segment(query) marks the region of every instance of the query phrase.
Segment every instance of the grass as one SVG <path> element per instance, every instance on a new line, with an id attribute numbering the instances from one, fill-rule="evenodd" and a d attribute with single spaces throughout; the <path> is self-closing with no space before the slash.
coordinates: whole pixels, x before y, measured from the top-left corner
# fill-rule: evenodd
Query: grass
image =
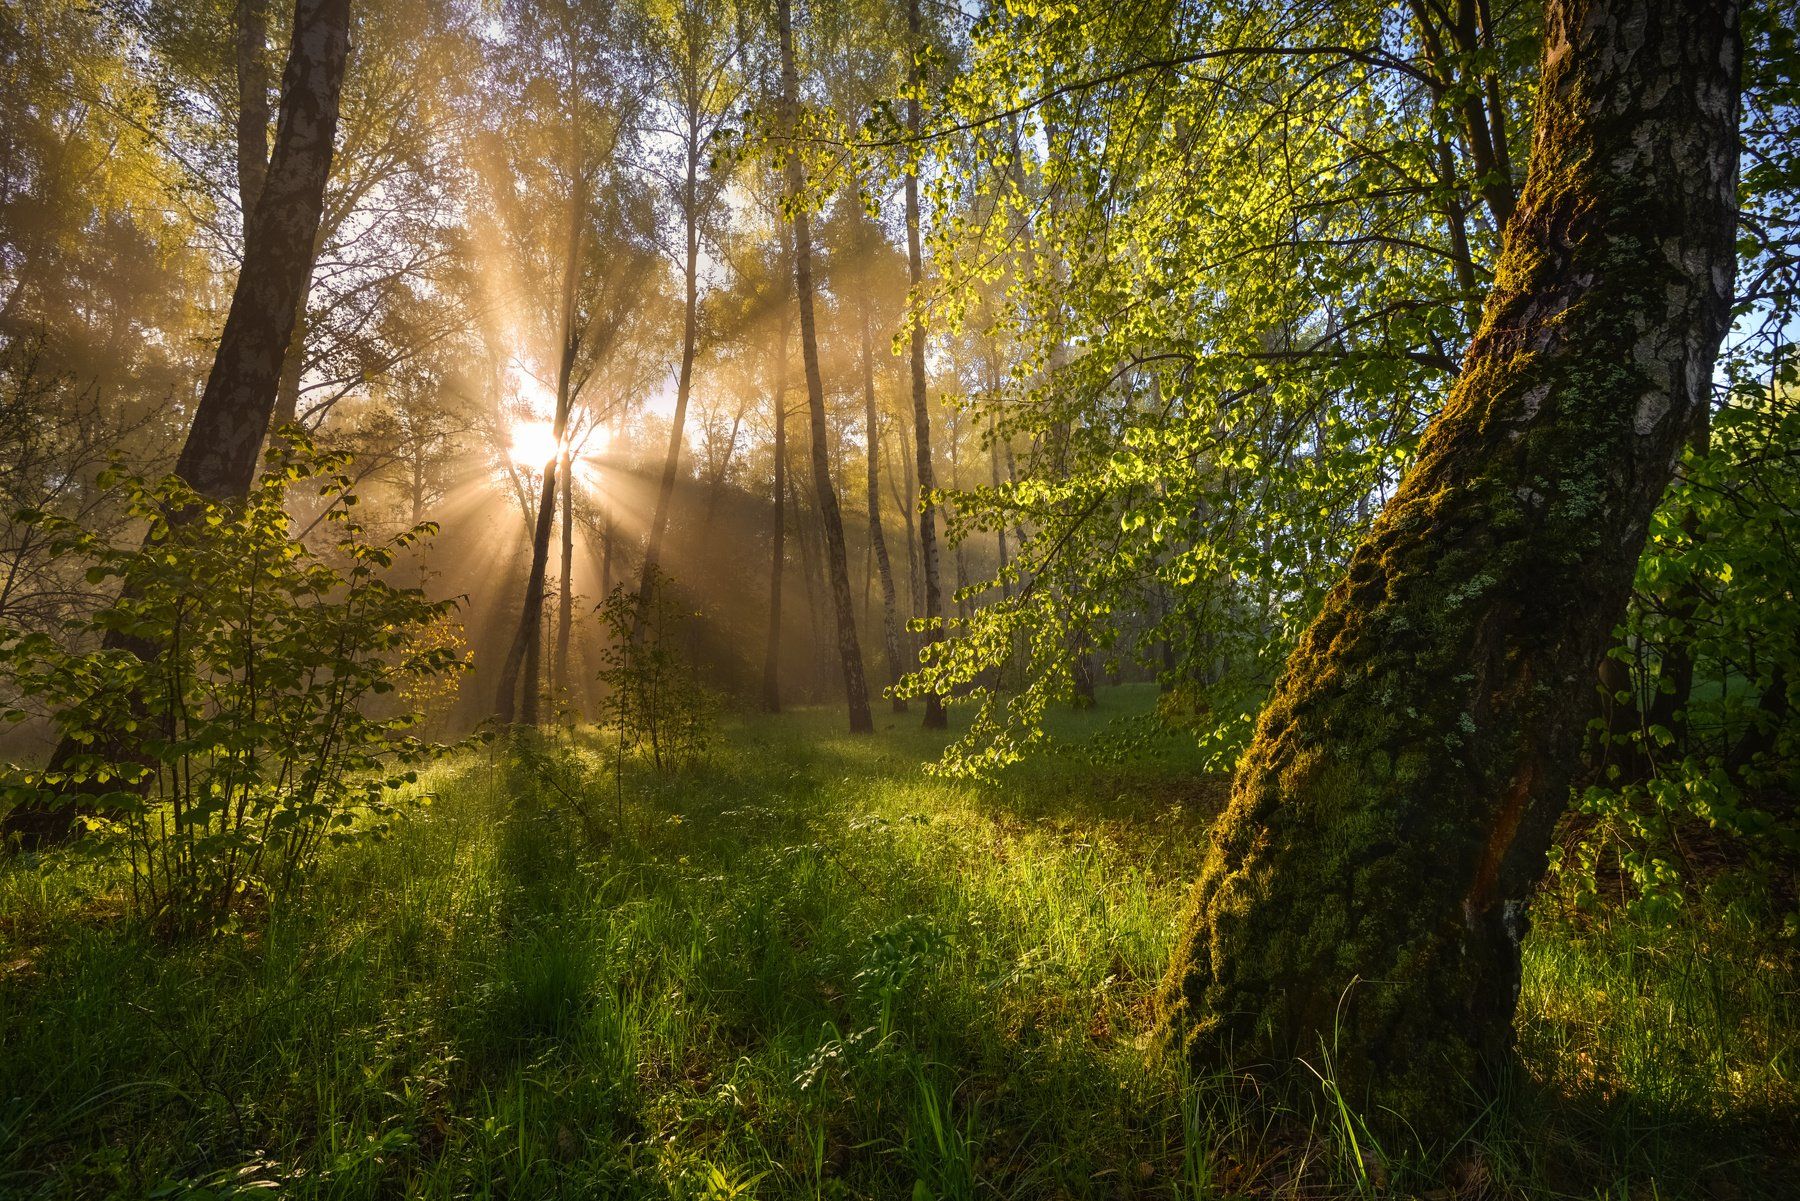
<path id="1" fill-rule="evenodd" d="M 1489 1128 L 1450 1162 L 1406 1171 L 1403 1149 L 1376 1150 L 1324 1075 L 1317 1110 L 1270 1118 L 1219 1081 L 1190 1080 L 1142 1039 L 1186 884 L 1194 873 L 1221 793 L 1172 745 L 1097 764 L 1069 745 L 1150 703 L 1142 690 L 1116 689 L 1095 713 L 1059 718 L 1065 748 L 984 787 L 933 782 L 918 770 L 942 743 L 899 718 L 875 738 L 851 739 L 827 711 L 732 722 L 708 763 L 672 778 L 630 777 L 619 827 L 610 783 L 549 785 L 492 756 L 440 768 L 436 801 L 388 840 L 339 852 L 297 909 L 212 943 L 159 944 L 137 931 L 83 871 L 0 873 L 0 1196 L 222 1197 L 278 1190 L 291 1196 L 841 1198 L 1360 1196 L 1424 1189 L 1427 1196 L 1779 1197 L 1794 1146 L 1796 992 L 1792 966 L 1763 958 L 1754 928 L 1704 916 L 1672 932 L 1551 916 L 1529 943 L 1519 1073 Z M 579 738 L 567 758 L 600 758 Z"/>

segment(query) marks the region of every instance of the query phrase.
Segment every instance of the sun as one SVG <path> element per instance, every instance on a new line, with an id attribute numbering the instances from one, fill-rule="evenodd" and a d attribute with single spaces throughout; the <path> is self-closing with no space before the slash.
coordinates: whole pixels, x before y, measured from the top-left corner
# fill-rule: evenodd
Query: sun
<path id="1" fill-rule="evenodd" d="M 530 417 L 522 417 L 513 420 L 510 425 L 508 455 L 515 465 L 540 470 L 558 456 L 560 450 L 552 422 Z"/>

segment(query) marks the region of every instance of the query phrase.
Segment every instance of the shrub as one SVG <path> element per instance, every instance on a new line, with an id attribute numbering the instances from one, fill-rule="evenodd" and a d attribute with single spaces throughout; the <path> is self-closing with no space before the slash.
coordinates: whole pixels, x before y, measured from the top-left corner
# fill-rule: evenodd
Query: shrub
<path id="1" fill-rule="evenodd" d="M 638 594 L 622 586 L 614 589 L 599 608 L 609 641 L 599 678 L 606 688 L 601 707 L 601 724 L 616 740 L 616 766 L 627 749 L 647 749 L 658 772 L 675 769 L 703 754 L 709 740 L 717 700 L 701 685 L 696 668 L 682 648 L 687 616 L 673 600 L 667 577 L 657 574 L 641 610 Z"/>
<path id="2" fill-rule="evenodd" d="M 439 635 L 453 605 L 384 582 L 396 552 L 434 533 L 429 524 L 378 540 L 353 519 L 356 499 L 342 459 L 294 442 L 272 451 L 270 466 L 244 504 L 207 502 L 173 477 L 156 481 L 114 471 L 103 481 L 146 528 L 142 540 L 125 545 L 43 513 L 22 514 L 53 537 L 58 553 L 85 560 L 90 584 L 117 583 L 116 598 L 54 633 L 0 629 L 0 680 L 8 690 L 7 721 L 41 717 L 81 750 L 46 769 L 8 768 L 3 798 L 16 804 L 78 805 L 87 832 L 79 847 L 124 864 L 136 910 L 169 930 L 203 932 L 221 928 L 247 897 L 277 901 L 301 881 L 324 845 L 381 830 L 432 748 L 407 734 L 417 715 L 377 699 L 461 669 L 456 648 Z M 335 535 L 318 551 L 295 537 L 286 504 L 296 485 L 315 485 L 325 507 L 321 526 Z"/>

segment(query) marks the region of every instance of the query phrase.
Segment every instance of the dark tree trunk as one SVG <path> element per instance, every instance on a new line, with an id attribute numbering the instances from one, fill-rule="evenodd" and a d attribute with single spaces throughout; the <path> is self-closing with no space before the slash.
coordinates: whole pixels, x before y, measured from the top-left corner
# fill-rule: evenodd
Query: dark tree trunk
<path id="1" fill-rule="evenodd" d="M 790 151 L 785 160 L 787 189 L 793 210 L 794 264 L 802 353 L 808 392 L 811 439 L 811 459 L 817 504 L 824 532 L 826 565 L 837 628 L 838 650 L 849 713 L 850 730 L 854 733 L 872 732 L 873 725 L 854 615 L 854 598 L 850 587 L 843 524 L 830 470 L 824 397 L 815 325 L 810 220 L 803 203 L 804 185 L 803 169 L 798 153 Z M 797 129 L 798 88 L 793 49 L 791 0 L 778 0 L 777 10 L 781 48 L 783 99 L 788 131 Z"/>
<path id="2" fill-rule="evenodd" d="M 923 578 L 924 638 L 927 643 L 942 642 L 944 634 L 935 508 L 931 498 L 934 484 L 925 354 L 925 333 L 922 317 L 915 317 L 910 331 L 910 371 L 914 418 L 919 517 L 919 541 Z M 924 82 L 922 21 L 919 0 L 908 0 L 908 49 L 914 63 L 909 73 L 914 85 L 908 94 L 906 120 L 909 137 L 918 138 L 923 118 L 918 92 Z M 917 171 L 910 161 L 904 177 L 905 209 L 910 283 L 916 294 L 923 285 L 921 226 Z M 925 695 L 924 728 L 944 729 L 948 722 L 941 697 L 930 692 Z"/>
<path id="3" fill-rule="evenodd" d="M 178 475 L 210 500 L 238 500 L 247 494 L 270 422 L 282 363 L 305 292 L 337 127 L 338 105 L 348 47 L 349 0 L 302 0 L 297 4 L 274 149 L 246 239 L 246 254 L 215 360 L 176 469 Z"/>
<path id="4" fill-rule="evenodd" d="M 1010 585 L 1006 577 L 1006 571 L 1009 564 L 1009 551 L 1006 523 L 1002 520 L 996 523 L 997 576 L 1000 581 L 1003 599 L 1010 599 Z M 990 417 L 989 444 L 990 484 L 997 497 L 1002 483 L 999 463 L 999 428 L 997 419 Z"/>
<path id="5" fill-rule="evenodd" d="M 495 715 L 503 725 L 512 725 L 516 718 L 520 725 L 536 726 L 538 722 L 539 651 L 546 586 L 548 551 L 554 524 L 557 484 L 557 461 L 552 459 L 545 464 L 537 511 L 532 528 L 532 550 L 522 609 L 498 680 Z"/>
<path id="6" fill-rule="evenodd" d="M 656 583 L 662 545 L 670 517 L 697 348 L 698 322 L 698 287 L 699 215 L 698 211 L 699 117 L 690 109 L 686 150 L 686 172 L 682 197 L 686 241 L 684 261 L 685 301 L 681 364 L 678 377 L 676 402 L 655 511 L 652 518 L 640 579 L 632 636 L 634 644 L 643 638 L 653 587 Z"/>
<path id="7" fill-rule="evenodd" d="M 555 649 L 551 667 L 552 693 L 556 697 L 574 696 L 570 689 L 569 666 L 573 613 L 572 571 L 573 567 L 573 500 L 572 457 L 568 446 L 564 444 L 559 463 L 559 473 L 561 484 L 561 530 L 558 617 Z"/>
<path id="8" fill-rule="evenodd" d="M 235 70 L 238 98 L 236 133 L 240 209 L 246 235 L 262 189 L 268 166 L 268 128 L 270 117 L 266 47 L 269 0 L 238 0 L 235 12 Z"/>
<path id="9" fill-rule="evenodd" d="M 906 669 L 902 651 L 902 637 L 897 612 L 897 593 L 882 523 L 880 491 L 881 470 L 879 422 L 876 400 L 870 315 L 865 304 L 861 325 L 861 349 L 865 405 L 867 488 L 871 548 L 882 591 L 884 640 L 891 684 L 897 685 Z M 892 697 L 892 711 L 897 714 L 907 712 L 907 701 L 895 691 Z"/>
<path id="10" fill-rule="evenodd" d="M 1754 766 L 1756 758 L 1774 749 L 1777 732 L 1791 713 L 1785 669 L 1777 664 L 1759 698 L 1755 717 L 1733 745 L 1727 760 L 1728 768 L 1737 773 Z M 1785 804 L 1790 813 L 1795 805 L 1790 796 Z"/>
<path id="11" fill-rule="evenodd" d="M 297 0 L 274 147 L 246 228 L 244 260 L 209 377 L 174 472 L 205 499 L 218 502 L 242 502 L 250 488 L 275 402 L 279 373 L 296 310 L 302 302 L 333 152 L 348 45 L 349 0 Z M 28 848 L 65 841 L 71 835 L 77 804 L 19 805 L 7 814 L 0 835 Z M 106 645 L 147 657 L 156 653 L 155 646 L 125 635 L 109 635 Z M 82 748 L 65 738 L 53 749 L 49 769 L 57 770 Z"/>
<path id="12" fill-rule="evenodd" d="M 545 462 L 532 539 L 532 555 L 519 623 L 498 679 L 496 714 L 502 724 L 511 725 L 516 715 L 521 726 L 539 725 L 540 657 L 549 547 L 555 516 L 559 456 Z M 552 438 L 559 449 L 566 444 L 568 419 L 572 401 L 572 374 L 579 341 L 575 323 L 575 292 L 580 260 L 583 222 L 587 205 L 583 171 L 577 166 L 572 196 L 559 321 L 560 342 Z"/>
<path id="13" fill-rule="evenodd" d="M 802 593 L 807 605 L 808 617 L 807 696 L 814 700 L 824 695 L 822 664 L 826 661 L 819 651 L 824 643 L 820 599 L 825 587 L 818 562 L 822 549 L 815 509 L 810 502 L 804 477 L 790 476 L 788 489 L 791 502 L 790 523 L 800 555 Z"/>
<path id="14" fill-rule="evenodd" d="M 771 547 L 770 603 L 763 678 L 763 700 L 766 711 L 779 714 L 781 708 L 779 678 L 782 601 L 786 544 L 786 390 L 788 323 L 784 315 L 780 328 L 773 379 L 772 400 L 774 422 L 773 441 L 774 465 Z"/>
<path id="15" fill-rule="evenodd" d="M 1271 1079 L 1311 1079 L 1282 1067 L 1328 1050 L 1346 1099 L 1379 1125 L 1405 1121 L 1429 1141 L 1455 1135 L 1470 1114 L 1471 1091 L 1509 1056 L 1527 906 L 1568 791 L 1594 695 L 1592 671 L 1624 606 L 1651 515 L 1705 405 L 1733 290 L 1739 43 L 1735 5 L 1707 0 L 1549 0 L 1535 139 L 1525 187 L 1508 228 L 1496 282 L 1457 383 L 1423 440 L 1417 464 L 1379 518 L 1288 662 L 1261 717 L 1199 881 L 1163 999 L 1164 1014 L 1200 1064 L 1266 1065 Z"/>
<path id="16" fill-rule="evenodd" d="M 271 428 L 279 429 L 299 421 L 299 400 L 306 355 L 307 329 L 306 299 L 309 294 L 314 263 L 317 256 L 317 245 L 309 258 L 299 306 L 296 310 L 288 345 L 282 361 Z"/>

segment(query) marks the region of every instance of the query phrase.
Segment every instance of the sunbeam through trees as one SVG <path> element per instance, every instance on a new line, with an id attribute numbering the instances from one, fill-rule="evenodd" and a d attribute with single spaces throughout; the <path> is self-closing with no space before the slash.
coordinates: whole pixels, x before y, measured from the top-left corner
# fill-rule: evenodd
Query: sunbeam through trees
<path id="1" fill-rule="evenodd" d="M 1784 1198 L 1800 1153 L 1800 42 L 1791 3 L 1745 0 L 0 0 L 0 1195 L 25 1197 L 1318 1198 Z"/>

